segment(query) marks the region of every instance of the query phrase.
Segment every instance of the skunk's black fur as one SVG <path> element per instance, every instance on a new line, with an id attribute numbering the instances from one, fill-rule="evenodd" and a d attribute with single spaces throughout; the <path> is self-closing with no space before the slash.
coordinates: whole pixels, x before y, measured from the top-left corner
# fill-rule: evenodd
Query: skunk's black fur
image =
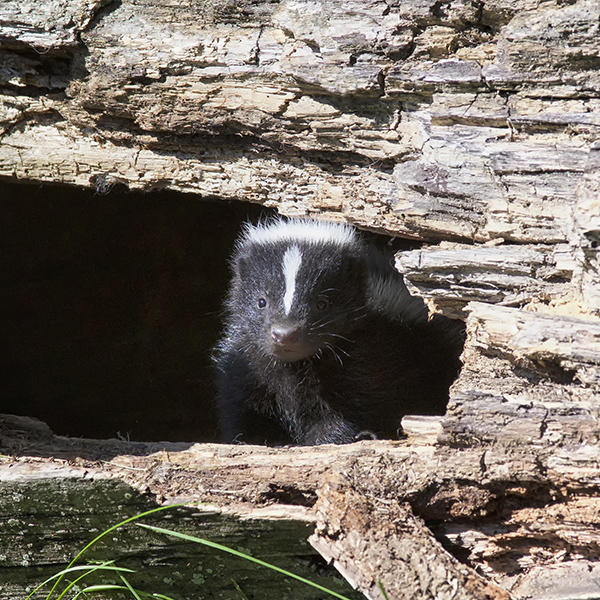
<path id="1" fill-rule="evenodd" d="M 401 418 L 407 414 L 443 414 L 450 386 L 460 367 L 458 357 L 462 344 L 461 335 L 451 321 L 437 317 L 429 321 L 424 303 L 410 296 L 401 277 L 391 266 L 391 258 L 366 244 L 352 227 L 315 221 L 279 220 L 256 226 L 247 225 L 232 258 L 233 277 L 226 303 L 226 328 L 215 354 L 218 370 L 218 398 L 224 441 L 278 444 L 293 442 L 302 444 L 345 443 L 365 437 L 397 438 Z"/>

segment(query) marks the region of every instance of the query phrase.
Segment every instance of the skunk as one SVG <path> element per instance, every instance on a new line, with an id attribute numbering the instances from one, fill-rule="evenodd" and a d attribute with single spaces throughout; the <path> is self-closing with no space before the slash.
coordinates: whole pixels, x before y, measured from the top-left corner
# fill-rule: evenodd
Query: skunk
<path id="1" fill-rule="evenodd" d="M 458 373 L 462 338 L 451 320 L 436 317 L 430 321 L 423 301 L 408 294 L 401 275 L 391 266 L 391 257 L 366 243 L 353 227 L 319 221 L 279 219 L 254 226 L 247 223 L 237 242 L 231 261 L 233 277 L 225 304 L 225 331 L 214 352 L 217 369 L 217 396 L 224 442 L 296 444 L 348 443 L 363 438 L 396 438 L 404 414 L 443 414 L 448 396 L 448 388 Z"/>

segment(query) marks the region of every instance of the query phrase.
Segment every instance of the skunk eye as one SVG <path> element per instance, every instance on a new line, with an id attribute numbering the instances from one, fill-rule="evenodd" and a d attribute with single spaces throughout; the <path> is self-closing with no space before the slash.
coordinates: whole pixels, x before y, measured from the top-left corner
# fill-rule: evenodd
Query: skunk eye
<path id="1" fill-rule="evenodd" d="M 266 307 L 267 305 L 267 301 L 265 298 L 261 297 L 258 301 L 257 304 L 259 309 L 262 309 Z"/>
<path id="2" fill-rule="evenodd" d="M 316 304 L 316 308 L 320 311 L 323 311 L 327 309 L 329 305 L 329 303 L 327 300 L 323 299 L 319 300 L 318 300 Z"/>

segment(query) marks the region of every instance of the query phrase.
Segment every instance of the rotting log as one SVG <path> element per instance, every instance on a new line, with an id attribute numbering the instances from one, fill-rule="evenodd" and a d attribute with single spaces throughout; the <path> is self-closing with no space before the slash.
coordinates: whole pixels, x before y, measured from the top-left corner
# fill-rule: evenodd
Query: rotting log
<path id="1" fill-rule="evenodd" d="M 106 498 L 105 504 L 123 506 L 134 500 L 139 505 L 203 502 L 205 512 L 228 517 L 227 530 L 271 531 L 271 520 L 283 519 L 284 531 L 273 534 L 265 553 L 276 552 L 296 523 L 319 523 L 310 542 L 369 598 L 382 598 L 378 582 L 396 598 L 550 598 L 595 597 L 600 547 L 600 500 L 596 494 L 600 482 L 598 408 L 600 360 L 600 329 L 595 319 L 564 317 L 557 332 L 553 315 L 478 303 L 470 305 L 463 368 L 454 388 L 446 417 L 405 417 L 406 441 L 368 441 L 342 446 L 272 448 L 244 446 L 130 443 L 116 440 L 84 440 L 54 436 L 45 425 L 22 418 L 2 418 L 2 488 L 11 508 L 15 498 L 43 496 L 39 482 L 61 487 L 71 481 L 82 497 Z M 31 578 L 26 566 L 14 559 L 11 533 L 46 527 L 40 552 L 48 552 L 48 542 L 65 530 L 62 520 L 50 525 L 45 510 L 19 518 L 5 503 L 5 522 L 17 525 L 3 541 L 11 577 Z M 79 534 L 45 565 L 61 565 L 83 540 Z M 122 502 L 96 487 L 106 481 L 121 481 Z M 110 507 L 92 505 L 85 514 L 112 515 Z M 65 494 L 66 514 L 71 514 L 80 504 Z M 183 519 L 172 517 L 168 524 L 194 532 Z M 202 531 L 223 540 L 218 524 Z M 56 491 L 47 503 L 56 506 Z"/>
<path id="2" fill-rule="evenodd" d="M 573 271 L 570 307 L 597 314 L 600 308 L 597 248 L 600 109 L 598 3 L 594 0 L 533 2 L 500 0 L 480 3 L 448 2 L 442 10 L 434 0 L 329 2 L 208 2 L 158 3 L 147 0 L 109 1 L 8 0 L 0 5 L 0 50 L 4 67 L 0 71 L 0 177 L 87 186 L 104 193 L 116 185 L 145 190 L 168 188 L 207 196 L 251 201 L 274 207 L 284 214 L 346 220 L 363 227 L 421 240 L 533 245 L 523 251 L 536 254 L 542 245 L 562 245 Z"/>
<path id="3" fill-rule="evenodd" d="M 97 441 L 56 437 L 42 424 L 5 416 L 2 425 L 2 446 L 6 455 L 2 475 L 4 498 L 13 498 L 16 480 L 29 495 L 40 495 L 39 482 L 71 483 L 98 499 L 107 495 L 94 491 L 99 482 L 117 480 L 128 485 L 122 488 L 123 497 L 131 499 L 134 490 L 158 504 L 204 502 L 204 511 L 244 520 L 228 522 L 228 528 L 247 530 L 249 518 L 256 530 L 269 531 L 271 519 L 303 523 L 319 522 L 310 542 L 369 598 L 381 598 L 378 581 L 395 597 L 468 598 L 542 598 L 547 588 L 558 598 L 571 598 L 573 590 L 593 598 L 596 578 L 582 579 L 581 571 L 598 572 L 600 504 L 596 494 L 600 479 L 597 410 L 600 364 L 600 330 L 596 320 L 570 317 L 561 319 L 559 332 L 551 315 L 480 303 L 470 305 L 464 363 L 445 418 L 406 418 L 403 424 L 408 438 L 402 442 L 374 441 L 342 446 L 275 448 L 243 446 L 129 443 L 115 440 Z M 39 517 L 26 514 L 30 527 L 50 526 L 43 510 Z M 174 518 L 168 523 L 189 532 L 186 522 Z M 112 514 L 109 508 L 91 506 L 89 513 Z M 222 539 L 218 526 L 207 534 Z M 109 494 L 107 503 L 124 505 Z M 271 538 L 276 545 L 282 537 L 274 533 Z M 60 519 L 53 527 L 65 530 Z M 12 547 L 10 535 L 3 543 Z M 71 542 L 82 544 L 81 535 Z"/>
<path id="4" fill-rule="evenodd" d="M 562 331 L 547 333 L 556 324 L 550 315 L 479 303 L 471 305 L 463 371 L 455 384 L 447 415 L 442 418 L 405 418 L 406 441 L 375 441 L 339 446 L 275 448 L 197 444 L 189 446 L 138 444 L 114 441 L 90 441 L 56 437 L 39 425 L 32 433 L 15 429 L 22 421 L 4 419 L 2 447 L 14 456 L 7 459 L 2 478 L 8 482 L 13 472 L 33 481 L 50 477 L 53 468 L 67 472 L 50 478 L 73 477 L 93 482 L 96 477 L 118 479 L 161 503 L 206 501 L 212 511 L 260 521 L 278 518 L 313 522 L 317 514 L 319 525 L 310 542 L 340 568 L 341 572 L 369 598 L 382 598 L 377 582 L 391 590 L 391 597 L 472 598 L 543 598 L 549 588 L 556 598 L 572 598 L 573 589 L 583 597 L 595 597 L 596 578 L 582 579 L 581 571 L 598 572 L 600 501 L 595 495 L 600 481 L 597 410 L 600 364 L 600 330 L 595 320 L 569 317 L 561 320 Z"/>
<path id="5" fill-rule="evenodd" d="M 598 133 L 598 4 L 593 0 L 536 4 L 525 0 L 448 4 L 443 11 L 427 0 L 394 3 L 372 0 L 339 4 L 335 2 L 158 3 L 147 0 L 68 2 L 61 12 L 55 0 L 25 2 L 13 0 L 0 6 L 0 40 L 6 68 L 2 72 L 2 147 L 0 175 L 105 188 L 120 183 L 139 189 L 171 188 L 207 195 L 263 202 L 295 215 L 319 213 L 418 238 L 453 238 L 482 241 L 500 238 L 520 243 L 569 242 L 579 189 L 592 162 L 590 151 Z M 594 220 L 594 205 L 584 211 Z"/>
<path id="6" fill-rule="evenodd" d="M 412 292 L 427 299 L 434 310 L 452 318 L 465 319 L 464 310 L 471 301 L 491 303 L 506 306 L 544 305 L 564 304 L 574 292 L 571 284 L 574 272 L 577 268 L 569 246 L 564 244 L 553 245 L 508 245 L 492 246 L 446 243 L 408 252 L 399 253 L 396 264 Z"/>
<path id="7" fill-rule="evenodd" d="M 362 227 L 429 243 L 396 259 L 413 292 L 423 296 L 432 310 L 465 320 L 468 333 L 461 372 L 444 419 L 405 419 L 406 440 L 364 442 L 342 447 L 276 449 L 206 445 L 155 445 L 59 438 L 39 424 L 7 417 L 2 420 L 2 490 L 4 526 L 2 570 L 21 583 L 3 583 L 3 598 L 22 598 L 23 587 L 41 580 L 83 544 L 86 520 L 91 512 L 115 519 L 147 506 L 182 501 L 212 503 L 201 513 L 228 519 L 225 528 L 242 547 L 282 521 L 265 552 L 282 553 L 283 540 L 302 537 L 318 522 L 311 542 L 369 597 L 379 598 L 378 580 L 400 598 L 531 598 L 546 599 L 599 598 L 600 562 L 599 350 L 600 133 L 600 7 L 597 0 L 445 2 L 431 0 L 331 2 L 201 2 L 9 0 L 0 5 L 0 178 L 91 187 L 103 193 L 117 185 L 144 190 L 168 188 L 204 196 L 258 202 L 287 214 L 349 221 Z M 15 538 L 31 530 L 42 544 L 40 554 L 10 553 Z M 48 482 L 53 494 L 40 510 L 18 502 L 40 491 L 40 482 Z M 171 548 L 137 565 L 157 564 L 169 553 L 168 569 L 189 559 Z M 198 533 L 189 512 L 169 521 Z M 228 565 L 210 585 L 223 594 Z M 399 569 L 394 544 L 423 551 L 400 555 Z M 271 597 L 300 594 L 263 587 Z M 98 500 L 81 511 L 77 507 L 86 496 Z M 214 536 L 228 540 L 215 524 Z M 53 518 L 60 504 L 64 520 Z M 49 555 L 58 538 L 62 549 Z"/>

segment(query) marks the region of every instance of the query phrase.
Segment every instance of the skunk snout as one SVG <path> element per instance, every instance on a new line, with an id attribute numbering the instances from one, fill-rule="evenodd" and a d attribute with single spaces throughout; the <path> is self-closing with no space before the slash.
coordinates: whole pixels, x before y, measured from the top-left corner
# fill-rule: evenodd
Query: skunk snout
<path id="1" fill-rule="evenodd" d="M 311 344 L 305 331 L 301 324 L 295 322 L 290 323 L 278 323 L 271 326 L 271 348 L 274 355 L 286 362 L 295 362 L 307 358 L 316 352 L 316 348 Z"/>
<path id="2" fill-rule="evenodd" d="M 271 330 L 272 339 L 274 343 L 279 346 L 292 348 L 300 341 L 301 328 L 297 323 L 292 325 L 274 325 Z"/>

